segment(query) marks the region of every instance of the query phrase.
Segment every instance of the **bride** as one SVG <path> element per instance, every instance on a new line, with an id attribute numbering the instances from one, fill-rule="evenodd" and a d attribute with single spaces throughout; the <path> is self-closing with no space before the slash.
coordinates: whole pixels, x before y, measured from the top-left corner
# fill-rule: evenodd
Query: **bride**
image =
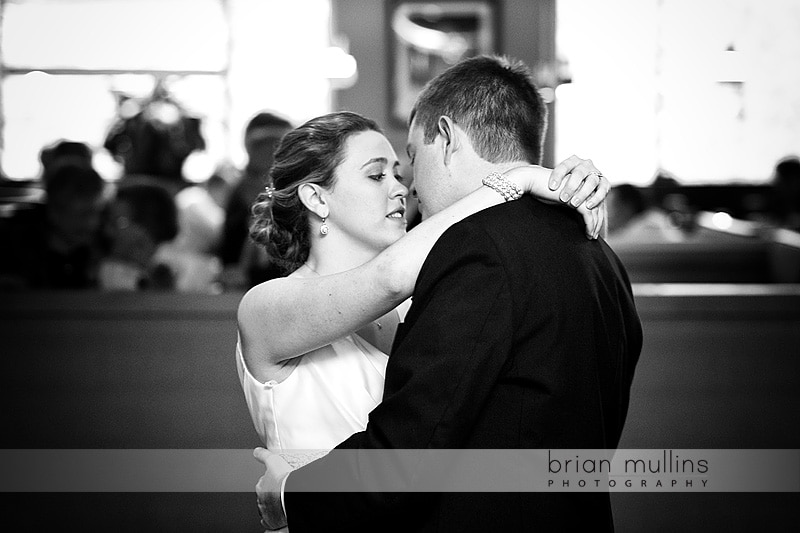
<path id="1" fill-rule="evenodd" d="M 476 212 L 506 201 L 499 191 L 486 185 L 407 232 L 404 216 L 407 185 L 398 172 L 399 160 L 377 123 L 352 112 L 337 112 L 315 118 L 286 134 L 277 150 L 271 174 L 272 186 L 261 193 L 253 207 L 255 219 L 250 236 L 268 249 L 270 257 L 279 261 L 289 276 L 258 284 L 243 296 L 238 311 L 237 369 L 255 428 L 267 449 L 281 453 L 294 468 L 308 462 L 366 427 L 369 412 L 381 402 L 385 369 L 397 324 L 402 321 L 420 269 L 433 244 L 451 225 Z M 505 174 L 505 180 L 543 200 L 577 203 L 587 226 L 587 237 L 596 238 L 605 221 L 604 199 L 609 185 L 589 162 L 572 157 L 551 171 L 537 166 L 520 167 Z M 558 185 L 567 193 L 567 199 L 559 199 Z"/>

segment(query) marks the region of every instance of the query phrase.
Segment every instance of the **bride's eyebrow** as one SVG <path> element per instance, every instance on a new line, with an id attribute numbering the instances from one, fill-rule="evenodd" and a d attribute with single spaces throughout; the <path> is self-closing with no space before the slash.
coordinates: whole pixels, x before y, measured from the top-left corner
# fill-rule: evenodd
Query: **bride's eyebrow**
<path id="1" fill-rule="evenodd" d="M 387 158 L 383 157 L 375 157 L 377 158 L 372 158 L 362 165 L 360 168 L 364 169 L 363 168 L 371 164 L 376 163 L 387 164 L 388 162 Z"/>

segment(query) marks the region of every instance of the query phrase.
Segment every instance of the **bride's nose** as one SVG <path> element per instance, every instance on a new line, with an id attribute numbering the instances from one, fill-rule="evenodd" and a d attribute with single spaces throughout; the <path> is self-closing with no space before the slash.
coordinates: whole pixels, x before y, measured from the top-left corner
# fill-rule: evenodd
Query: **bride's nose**
<path id="1" fill-rule="evenodd" d="M 399 197 L 402 198 L 406 198 L 408 194 L 408 188 L 401 182 L 396 179 L 395 180 L 390 192 L 390 198 L 395 198 Z"/>

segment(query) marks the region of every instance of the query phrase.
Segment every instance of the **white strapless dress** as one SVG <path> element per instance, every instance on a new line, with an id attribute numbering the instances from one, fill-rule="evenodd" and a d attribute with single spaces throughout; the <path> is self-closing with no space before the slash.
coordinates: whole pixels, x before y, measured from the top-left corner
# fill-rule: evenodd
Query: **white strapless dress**
<path id="1" fill-rule="evenodd" d="M 369 413 L 381 402 L 383 392 L 385 371 L 389 356 L 354 333 L 296 359 L 291 362 L 295 366 L 287 378 L 282 381 L 259 382 L 249 371 L 244 360 L 239 341 L 236 347 L 237 369 L 247 403 L 255 428 L 266 448 L 279 453 L 294 467 L 298 467 L 325 454 L 351 435 L 366 428 Z M 407 305 L 397 310 L 404 316 Z"/>

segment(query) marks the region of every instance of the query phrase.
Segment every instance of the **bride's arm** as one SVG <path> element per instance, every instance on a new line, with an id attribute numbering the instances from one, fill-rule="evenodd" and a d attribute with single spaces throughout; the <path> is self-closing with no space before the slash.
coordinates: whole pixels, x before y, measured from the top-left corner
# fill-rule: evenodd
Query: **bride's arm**
<path id="1" fill-rule="evenodd" d="M 471 194 L 422 222 L 372 260 L 359 267 L 337 274 L 311 278 L 279 278 L 255 286 L 246 293 L 239 304 L 238 325 L 244 350 L 265 364 L 276 364 L 318 348 L 354 331 L 391 310 L 411 295 L 421 266 L 436 241 L 450 226 L 470 215 L 505 201 L 500 194 L 487 186 L 482 186 Z M 572 158 L 560 164 L 553 172 L 542 167 L 528 166 L 512 170 L 505 174 L 507 179 L 524 191 L 546 200 L 565 201 L 558 195 L 566 191 L 568 197 L 586 201 L 591 205 L 602 201 L 608 191 L 608 181 L 599 176 L 590 161 Z M 596 234 L 601 208 L 588 209 L 581 205 L 590 233 Z M 557 183 L 548 185 L 550 177 Z"/>

